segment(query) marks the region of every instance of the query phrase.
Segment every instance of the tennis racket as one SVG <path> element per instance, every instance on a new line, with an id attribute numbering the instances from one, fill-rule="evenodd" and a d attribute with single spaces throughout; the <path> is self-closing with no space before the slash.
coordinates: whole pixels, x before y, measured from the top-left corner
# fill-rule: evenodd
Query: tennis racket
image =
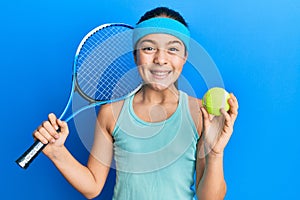
<path id="1" fill-rule="evenodd" d="M 142 84 L 137 68 L 134 62 L 132 42 L 132 32 L 133 28 L 130 25 L 114 23 L 115 24 L 105 24 L 98 27 L 89 32 L 82 40 L 78 47 L 76 52 L 73 66 L 72 83 L 72 87 L 67 105 L 59 118 L 67 122 L 79 113 L 87 109 L 104 104 L 122 100 L 138 91 Z M 26 169 L 42 150 L 46 146 L 38 140 L 33 143 L 33 144 L 21 157 L 16 160 L 16 163 L 21 167 Z M 75 93 L 77 93 L 86 100 L 87 104 L 79 108 L 70 115 L 65 117 L 67 110 L 69 110 L 72 102 L 72 98 Z"/>

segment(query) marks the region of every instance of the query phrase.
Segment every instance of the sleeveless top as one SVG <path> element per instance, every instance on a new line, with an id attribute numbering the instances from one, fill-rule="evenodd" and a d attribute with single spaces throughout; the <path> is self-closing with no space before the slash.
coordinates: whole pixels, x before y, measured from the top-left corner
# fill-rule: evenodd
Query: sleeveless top
<path id="1" fill-rule="evenodd" d="M 141 120 L 134 112 L 132 104 L 134 96 L 125 99 L 123 107 L 121 111 L 112 135 L 114 139 L 114 157 L 116 164 L 116 183 L 114 189 L 113 200 L 172 200 L 176 199 L 183 200 L 189 200 L 193 199 L 195 195 L 194 176 L 195 172 L 196 154 L 198 135 L 194 122 L 191 116 L 188 104 L 188 97 L 186 93 L 179 91 L 179 102 L 176 111 L 166 120 L 152 123 Z"/>

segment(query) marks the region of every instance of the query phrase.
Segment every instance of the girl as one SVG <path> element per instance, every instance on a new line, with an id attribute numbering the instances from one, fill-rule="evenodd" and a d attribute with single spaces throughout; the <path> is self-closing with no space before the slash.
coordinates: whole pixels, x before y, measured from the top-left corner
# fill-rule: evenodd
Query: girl
<path id="1" fill-rule="evenodd" d="M 138 22 L 133 34 L 134 56 L 140 75 L 144 82 L 143 87 L 134 95 L 124 100 L 109 104 L 103 105 L 99 111 L 95 131 L 94 143 L 86 166 L 82 165 L 75 159 L 64 145 L 69 132 L 67 124 L 59 119 L 52 113 L 48 115 L 48 120 L 42 123 L 33 134 L 35 138 L 48 145 L 43 150 L 44 154 L 51 159 L 57 168 L 70 183 L 87 198 L 94 198 L 100 193 L 105 183 L 113 157 L 116 162 L 116 182 L 113 199 L 120 200 L 155 200 L 178 199 L 182 200 L 193 199 L 195 195 L 202 200 L 224 199 L 226 191 L 226 185 L 223 173 L 223 153 L 233 131 L 233 126 L 237 116 L 238 102 L 233 93 L 228 101 L 231 107 L 228 113 L 221 109 L 222 117 L 211 117 L 201 105 L 201 100 L 189 96 L 185 93 L 177 89 L 176 84 L 178 78 L 187 59 L 189 46 L 189 32 L 186 22 L 179 13 L 164 7 L 160 7 L 147 12 Z M 55 132 L 60 127 L 61 133 Z M 194 181 L 195 171 L 197 176 Z M 221 125 L 221 129 L 215 128 Z"/>

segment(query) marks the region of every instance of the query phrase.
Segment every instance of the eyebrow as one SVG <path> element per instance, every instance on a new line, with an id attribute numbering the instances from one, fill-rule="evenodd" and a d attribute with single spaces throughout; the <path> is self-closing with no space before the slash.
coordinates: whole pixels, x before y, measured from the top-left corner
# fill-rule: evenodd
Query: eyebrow
<path id="1" fill-rule="evenodd" d="M 178 40 L 173 40 L 171 41 L 170 41 L 166 44 L 168 45 L 175 44 L 179 44 L 183 46 L 183 43 Z M 155 44 L 157 43 L 153 40 L 149 39 L 144 39 L 146 40 L 143 40 L 140 42 L 141 44 L 147 42 L 154 44 Z"/>
<path id="2" fill-rule="evenodd" d="M 183 46 L 183 43 L 178 40 L 176 40 L 168 42 L 168 45 L 173 44 L 179 44 Z"/>
<path id="3" fill-rule="evenodd" d="M 141 44 L 147 42 L 154 44 L 156 44 L 156 42 L 152 40 L 148 39 L 144 39 L 146 40 L 143 40 L 140 42 Z"/>

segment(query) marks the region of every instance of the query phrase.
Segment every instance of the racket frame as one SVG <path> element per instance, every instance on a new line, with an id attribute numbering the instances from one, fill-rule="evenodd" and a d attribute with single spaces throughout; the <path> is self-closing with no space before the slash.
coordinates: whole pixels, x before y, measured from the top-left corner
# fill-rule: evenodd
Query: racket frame
<path id="1" fill-rule="evenodd" d="M 72 103 L 73 96 L 75 92 L 78 92 L 80 95 L 82 97 L 89 102 L 89 105 L 84 106 L 74 112 L 63 121 L 67 122 L 69 121 L 81 112 L 87 109 L 98 106 L 104 104 L 116 102 L 124 99 L 136 93 L 143 86 L 142 81 L 133 91 L 126 95 L 112 100 L 101 101 L 97 101 L 91 98 L 81 91 L 78 85 L 76 77 L 77 75 L 76 70 L 78 57 L 81 49 L 84 44 L 88 39 L 90 37 L 95 33 L 101 29 L 111 26 L 120 25 L 132 29 L 134 28 L 129 25 L 124 23 L 108 23 L 99 26 L 93 29 L 84 36 L 77 48 L 74 59 L 72 73 L 72 84 L 69 96 L 69 98 L 65 107 L 59 118 L 61 120 L 66 114 L 70 107 Z M 32 162 L 45 147 L 48 144 L 43 144 L 41 141 L 37 140 L 15 161 L 22 169 L 27 169 Z"/>

